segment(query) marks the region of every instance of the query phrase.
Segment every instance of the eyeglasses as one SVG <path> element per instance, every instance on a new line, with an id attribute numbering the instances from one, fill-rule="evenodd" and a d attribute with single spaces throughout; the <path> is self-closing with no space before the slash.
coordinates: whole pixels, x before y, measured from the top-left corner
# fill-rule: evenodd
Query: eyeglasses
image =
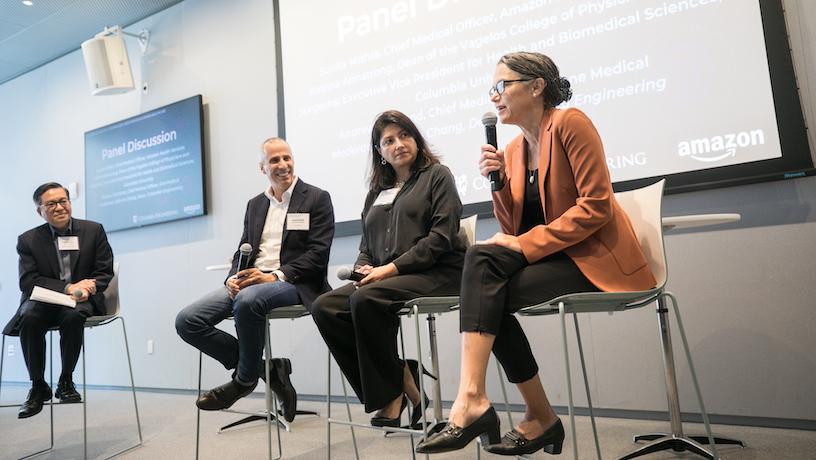
<path id="1" fill-rule="evenodd" d="M 56 209 L 57 205 L 59 205 L 66 209 L 69 204 L 70 204 L 70 200 L 65 198 L 57 201 L 50 201 L 42 204 L 41 207 L 49 211 L 52 211 Z"/>
<path id="2" fill-rule="evenodd" d="M 533 80 L 531 77 L 526 79 L 502 80 L 498 81 L 495 85 L 489 89 L 489 95 L 492 99 L 495 95 L 499 95 L 503 94 L 506 88 L 507 84 L 517 82 L 524 82 Z"/>

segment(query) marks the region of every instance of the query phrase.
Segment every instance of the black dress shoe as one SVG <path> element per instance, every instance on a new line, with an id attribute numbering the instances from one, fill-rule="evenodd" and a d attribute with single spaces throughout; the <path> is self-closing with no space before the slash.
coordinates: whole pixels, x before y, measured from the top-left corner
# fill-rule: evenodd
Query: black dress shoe
<path id="1" fill-rule="evenodd" d="M 430 436 L 418 444 L 416 450 L 417 453 L 439 453 L 452 451 L 464 448 L 476 437 L 480 436 L 482 444 L 491 444 L 500 442 L 499 433 L 500 421 L 492 405 L 477 419 L 466 427 L 459 427 L 449 422 L 442 430 Z"/>
<path id="2" fill-rule="evenodd" d="M 376 416 L 371 418 L 370 421 L 371 425 L 377 427 L 393 427 L 395 428 L 400 427 L 401 417 L 402 413 L 407 406 L 407 398 L 403 395 L 399 413 L 396 418 L 389 418 L 381 416 Z"/>
<path id="3" fill-rule="evenodd" d="M 257 381 L 249 386 L 244 386 L 234 380 L 230 380 L 229 382 L 205 392 L 200 396 L 196 402 L 197 407 L 202 410 L 219 410 L 229 408 L 239 399 L 251 393 L 257 385 Z"/>
<path id="4" fill-rule="evenodd" d="M 287 358 L 270 359 L 270 378 L 267 380 L 270 387 L 277 396 L 281 406 L 281 411 L 286 421 L 292 422 L 296 416 L 297 406 L 297 394 L 290 380 L 289 376 L 292 372 L 291 361 Z"/>
<path id="5" fill-rule="evenodd" d="M 18 413 L 18 418 L 22 419 L 30 417 L 37 414 L 42 410 L 44 402 L 51 399 L 52 394 L 49 386 L 45 385 L 43 386 L 32 386 L 29 392 L 26 400 L 21 406 Z"/>
<path id="6" fill-rule="evenodd" d="M 411 429 L 423 429 L 421 421 L 423 413 L 422 412 L 422 403 L 412 406 L 410 426 Z M 413 378 L 414 383 L 417 389 L 419 389 L 419 380 L 420 376 L 419 371 L 420 366 L 417 360 L 409 359 L 406 362 Z M 430 373 L 422 366 L 422 373 L 432 378 L 433 380 L 437 380 L 437 377 Z M 425 408 L 427 409 L 430 401 L 424 391 L 423 392 L 422 397 L 424 401 Z"/>
<path id="7" fill-rule="evenodd" d="M 520 433 L 514 429 L 503 436 L 500 443 L 483 446 L 485 450 L 491 453 L 502 455 L 516 456 L 520 455 L 531 454 L 539 450 L 543 450 L 550 454 L 556 455 L 561 453 L 565 434 L 561 421 L 558 419 L 545 433 L 535 439 L 529 440 Z"/>
<path id="8" fill-rule="evenodd" d="M 77 403 L 81 401 L 81 395 L 76 391 L 75 384 L 71 381 L 60 381 L 55 392 L 55 397 L 59 399 L 61 403 Z"/>

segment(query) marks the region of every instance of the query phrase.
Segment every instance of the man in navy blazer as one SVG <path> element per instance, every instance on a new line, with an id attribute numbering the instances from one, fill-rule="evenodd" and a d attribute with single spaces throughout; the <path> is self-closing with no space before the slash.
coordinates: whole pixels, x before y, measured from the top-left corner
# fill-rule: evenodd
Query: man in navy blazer
<path id="1" fill-rule="evenodd" d="M 22 349 L 32 386 L 18 413 L 19 418 L 31 417 L 41 411 L 44 401 L 51 399 L 51 389 L 44 379 L 45 357 L 45 335 L 49 328 L 59 327 L 62 369 L 55 394 L 62 402 L 79 402 L 81 398 L 71 378 L 82 348 L 85 317 L 105 313 L 104 292 L 113 275 L 113 254 L 102 226 L 95 222 L 71 218 L 72 210 L 68 190 L 58 183 L 50 182 L 39 186 L 32 195 L 38 213 L 47 222 L 18 236 L 17 250 L 19 257 L 19 285 L 22 293 L 20 307 L 2 332 L 6 335 L 19 335 Z M 30 300 L 34 286 L 70 295 L 76 300 L 75 308 Z"/>
<path id="2" fill-rule="evenodd" d="M 224 285 L 180 311 L 176 319 L 176 330 L 182 339 L 223 364 L 228 370 L 236 369 L 230 381 L 202 394 L 195 404 L 203 410 L 218 410 L 228 408 L 237 400 L 253 391 L 263 373 L 262 355 L 267 313 L 274 308 L 299 303 L 309 305 L 319 295 L 330 290 L 327 275 L 330 248 L 334 233 L 334 218 L 331 200 L 327 192 L 305 183 L 294 175 L 294 160 L 290 146 L 281 138 L 269 138 L 262 145 L 260 171 L 269 179 L 270 188 L 248 201 L 239 248 L 233 256 L 232 267 Z M 289 380 L 291 361 L 284 359 L 272 359 L 268 383 L 278 396 L 286 419 L 292 421 L 296 412 L 296 393 Z M 214 326 L 221 321 L 233 315 L 238 339 Z M 244 269 L 239 271 L 240 247 L 244 242 L 252 246 Z"/>

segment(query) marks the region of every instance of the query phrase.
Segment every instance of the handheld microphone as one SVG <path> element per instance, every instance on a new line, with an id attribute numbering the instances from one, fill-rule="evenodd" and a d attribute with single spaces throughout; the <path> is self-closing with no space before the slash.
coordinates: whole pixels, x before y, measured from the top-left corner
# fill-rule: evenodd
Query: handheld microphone
<path id="1" fill-rule="evenodd" d="M 252 246 L 248 243 L 244 243 L 240 245 L 239 252 L 238 270 L 239 272 L 248 268 L 249 268 L 249 257 L 252 250 Z"/>
<path id="2" fill-rule="evenodd" d="M 349 280 L 358 282 L 362 280 L 365 276 L 363 274 L 353 270 L 346 266 L 342 266 L 337 269 L 336 274 L 337 278 L 341 280 Z"/>
<path id="3" fill-rule="evenodd" d="M 84 291 L 79 289 L 77 289 L 73 291 L 72 295 L 75 299 L 79 299 L 83 297 L 84 295 Z"/>
<path id="4" fill-rule="evenodd" d="M 495 148 L 498 148 L 497 143 L 496 125 L 497 121 L 497 115 L 492 112 L 486 112 L 482 117 L 482 122 L 485 128 L 486 140 L 487 143 Z M 491 186 L 491 191 L 499 191 L 502 187 L 499 171 L 491 171 L 488 176 Z"/>

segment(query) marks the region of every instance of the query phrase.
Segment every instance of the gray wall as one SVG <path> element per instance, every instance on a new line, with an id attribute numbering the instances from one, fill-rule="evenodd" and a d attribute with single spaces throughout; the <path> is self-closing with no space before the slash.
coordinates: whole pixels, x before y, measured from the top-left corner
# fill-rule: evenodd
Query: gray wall
<path id="1" fill-rule="evenodd" d="M 224 272 L 205 272 L 203 266 L 225 262 L 237 244 L 246 199 L 262 190 L 266 181 L 257 170 L 258 142 L 276 132 L 273 14 L 270 0 L 236 2 L 189 0 L 129 28 L 151 30 L 151 47 L 141 60 L 137 44 L 127 41 L 136 79 L 149 83 L 149 92 L 109 97 L 90 97 L 80 52 L 74 52 L 0 87 L 0 154 L 9 167 L 0 199 L 4 216 L 15 216 L 0 227 L 0 318 L 10 317 L 18 302 L 15 242 L 17 234 L 42 222 L 29 199 L 34 186 L 48 180 L 81 184 L 73 212 L 83 217 L 83 132 L 196 93 L 204 94 L 208 132 L 209 216 L 109 235 L 121 272 L 121 292 L 138 386 L 162 388 L 195 388 L 198 355 L 176 337 L 172 322 L 179 309 L 222 282 Z M 741 223 L 672 234 L 666 237 L 671 290 L 678 295 L 708 408 L 716 414 L 809 420 L 816 414 L 816 401 L 810 393 L 816 385 L 814 284 L 816 177 L 669 196 L 665 201 L 665 215 L 713 212 L 740 212 L 744 217 Z M 656 322 L 651 307 L 613 316 L 597 315 L 581 318 L 595 403 L 604 408 L 659 411 L 666 409 Z M 293 382 L 301 394 L 325 394 L 325 348 L 310 318 L 274 324 L 273 348 L 294 360 Z M 785 2 L 806 117 L 813 124 L 816 89 L 816 4 L 802 0 Z M 556 317 L 523 320 L 540 363 L 542 379 L 554 404 L 566 404 Z M 111 326 L 88 332 L 89 382 L 101 385 L 126 385 L 127 379 L 119 329 Z M 442 367 L 443 398 L 453 400 L 458 380 L 459 341 L 457 315 L 443 315 L 438 322 Z M 354 260 L 358 237 L 336 238 L 331 257 L 332 267 Z M 16 351 L 2 374 L 7 381 L 27 380 L 17 340 L 10 340 Z M 681 364 L 678 371 L 683 410 L 696 411 L 687 368 Z M 229 375 L 209 359 L 205 363 L 205 387 L 223 382 Z M 498 229 L 494 219 L 479 220 L 478 237 L 485 238 Z M 488 373 L 491 397 L 498 398 L 495 370 Z M 405 346 L 413 347 L 413 329 L 409 327 Z M 146 341 L 155 340 L 155 353 L 147 354 Z M 296 158 L 315 153 L 296 151 Z M 521 402 L 517 392 L 510 399 Z"/>

